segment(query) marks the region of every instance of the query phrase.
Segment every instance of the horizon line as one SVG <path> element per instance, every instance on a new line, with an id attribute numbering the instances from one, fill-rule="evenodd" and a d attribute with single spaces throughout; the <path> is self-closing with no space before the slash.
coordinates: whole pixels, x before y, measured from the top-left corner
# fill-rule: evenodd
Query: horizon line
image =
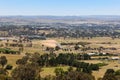
<path id="1" fill-rule="evenodd" d="M 20 17 L 25 16 L 49 16 L 58 17 L 56 16 L 61 17 L 74 17 L 87 16 L 120 16 L 120 14 L 118 15 L 0 15 L 1 17 L 4 16 L 2 17 L 6 16 L 4 17 L 10 16 L 14 16 L 12 17 L 17 16 L 22 16 Z"/>

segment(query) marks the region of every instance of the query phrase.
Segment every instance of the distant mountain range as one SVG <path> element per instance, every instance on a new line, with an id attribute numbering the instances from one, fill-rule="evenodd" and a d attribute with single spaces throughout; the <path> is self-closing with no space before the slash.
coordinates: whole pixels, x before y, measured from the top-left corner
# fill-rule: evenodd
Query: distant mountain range
<path id="1" fill-rule="evenodd" d="M 47 23 L 74 23 L 85 22 L 89 22 L 87 23 L 92 22 L 104 22 L 102 21 L 107 22 L 116 22 L 114 21 L 119 22 L 120 20 L 120 16 L 108 15 L 110 16 L 106 15 L 92 15 L 90 16 L 0 16 L 0 23 L 4 23 L 19 24 L 32 24 Z"/>

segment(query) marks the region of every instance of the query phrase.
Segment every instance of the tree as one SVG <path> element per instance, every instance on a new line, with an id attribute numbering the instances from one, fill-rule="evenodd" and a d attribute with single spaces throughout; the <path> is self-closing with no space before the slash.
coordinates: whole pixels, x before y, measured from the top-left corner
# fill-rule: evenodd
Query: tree
<path id="1" fill-rule="evenodd" d="M 106 71 L 104 76 L 102 80 L 118 80 L 115 75 L 114 72 L 116 72 L 112 69 L 107 69 L 107 71 Z"/>
<path id="2" fill-rule="evenodd" d="M 91 58 L 92 57 L 87 54 L 83 54 L 84 60 L 90 60 Z"/>
<path id="3" fill-rule="evenodd" d="M 113 74 L 115 71 L 112 69 L 106 69 L 108 70 L 104 73 L 107 74 Z"/>
<path id="4" fill-rule="evenodd" d="M 0 76 L 1 74 L 4 75 L 8 75 L 8 73 L 6 69 L 0 68 Z"/>
<path id="5" fill-rule="evenodd" d="M 13 80 L 11 79 L 6 75 L 0 74 L 0 80 Z"/>
<path id="6" fill-rule="evenodd" d="M 116 70 L 118 71 L 115 71 L 115 75 L 120 75 L 120 70 Z"/>
<path id="7" fill-rule="evenodd" d="M 3 67 L 7 64 L 7 60 L 5 56 L 1 56 L 0 59 L 0 63 L 2 66 Z"/>
<path id="8" fill-rule="evenodd" d="M 49 65 L 52 66 L 57 66 L 57 63 L 56 58 L 53 57 L 49 59 Z"/>
<path id="9" fill-rule="evenodd" d="M 102 80 L 118 80 L 115 76 L 114 74 L 110 73 L 109 74 L 105 74 Z"/>
<path id="10" fill-rule="evenodd" d="M 99 70 L 99 65 L 95 64 L 91 64 L 90 67 L 92 70 Z"/>
<path id="11" fill-rule="evenodd" d="M 77 67 L 76 70 L 77 72 L 81 72 L 83 70 L 81 68 Z"/>
<path id="12" fill-rule="evenodd" d="M 74 47 L 76 51 L 77 50 L 80 48 L 78 44 L 77 43 Z"/>
<path id="13" fill-rule="evenodd" d="M 38 65 L 33 63 L 29 64 L 21 65 L 17 67 L 13 70 L 11 74 L 13 79 L 14 80 L 33 80 L 40 79 L 40 75 L 39 74 L 41 70 L 40 69 Z"/>
<path id="14" fill-rule="evenodd" d="M 28 62 L 22 59 L 18 59 L 16 62 L 17 65 L 24 65 Z"/>
<path id="15" fill-rule="evenodd" d="M 22 47 L 20 47 L 19 50 L 19 52 L 23 52 L 24 48 Z"/>
<path id="16" fill-rule="evenodd" d="M 2 68 L 0 68 L 0 80 L 11 80 L 10 76 L 9 78 L 8 75 L 8 71 L 6 69 Z"/>
<path id="17" fill-rule="evenodd" d="M 70 66 L 68 69 L 69 73 L 71 71 L 73 71 L 73 67 Z"/>
<path id="18" fill-rule="evenodd" d="M 55 49 L 57 51 L 61 48 L 58 46 L 56 46 Z"/>
<path id="19" fill-rule="evenodd" d="M 82 72 L 90 74 L 92 73 L 92 71 L 90 67 L 86 67 L 88 68 L 83 68 L 83 71 Z"/>
<path id="20" fill-rule="evenodd" d="M 62 68 L 56 68 L 54 72 L 55 72 L 56 76 L 63 76 L 64 74 L 64 72 Z"/>
<path id="21" fill-rule="evenodd" d="M 13 66 L 9 64 L 5 67 L 6 70 L 10 70 L 14 67 Z"/>
<path id="22" fill-rule="evenodd" d="M 57 76 L 56 80 L 95 80 L 95 79 L 92 75 L 85 73 L 74 71 L 70 71 L 72 72 L 69 72 L 65 75 L 61 77 L 62 76 Z"/>

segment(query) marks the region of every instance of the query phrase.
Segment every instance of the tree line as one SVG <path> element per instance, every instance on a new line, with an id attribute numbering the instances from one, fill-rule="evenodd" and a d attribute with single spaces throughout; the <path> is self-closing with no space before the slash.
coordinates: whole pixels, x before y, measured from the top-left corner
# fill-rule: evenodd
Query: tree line
<path id="1" fill-rule="evenodd" d="M 5 56 L 1 56 L 0 59 L 0 66 L 1 64 L 0 73 L 0 79 L 3 80 L 95 80 L 95 78 L 92 74 L 92 70 L 93 71 L 99 70 L 99 65 L 97 64 L 91 64 L 83 62 L 78 60 L 74 54 L 62 54 L 62 53 L 57 55 L 55 54 L 45 54 L 41 55 L 38 53 L 31 54 L 27 53 L 26 52 L 26 56 L 22 57 L 23 58 L 17 60 L 16 63 L 17 65 L 14 69 L 13 66 L 8 64 L 7 62 L 8 62 L 7 58 Z M 97 80 L 119 80 L 120 74 L 120 70 L 115 71 L 112 69 L 108 69 L 103 77 L 104 78 L 100 78 Z M 54 70 L 55 76 L 51 75 L 50 75 L 43 77 L 41 76 L 42 68 L 45 67 L 53 67 L 66 66 L 64 65 L 69 66 L 69 67 L 67 71 L 65 71 L 61 68 L 57 68 Z M 12 71 L 10 75 L 12 76 L 9 76 L 9 70 L 13 70 Z"/>

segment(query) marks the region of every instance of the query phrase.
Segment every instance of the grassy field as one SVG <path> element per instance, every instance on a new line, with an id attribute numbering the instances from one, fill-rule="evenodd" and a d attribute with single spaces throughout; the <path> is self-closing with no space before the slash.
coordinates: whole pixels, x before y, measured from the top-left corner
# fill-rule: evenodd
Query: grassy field
<path id="1" fill-rule="evenodd" d="M 8 64 L 14 65 L 12 66 L 14 67 L 18 66 L 16 64 L 16 60 L 20 59 L 24 56 L 19 55 L 15 55 L 7 54 L 0 54 L 0 56 L 6 56 L 8 61 Z"/>
<path id="2" fill-rule="evenodd" d="M 68 43 L 73 43 L 82 42 L 86 42 L 91 43 L 85 46 L 90 46 L 92 48 L 97 48 L 101 47 L 108 48 L 112 48 L 113 47 L 117 49 L 117 50 L 112 51 L 114 50 L 107 50 L 103 52 L 117 53 L 119 53 L 120 51 L 120 39 L 118 39 L 112 40 L 111 38 L 107 37 L 97 37 L 92 39 L 87 40 L 89 39 L 84 39 L 84 40 L 80 38 L 76 39 L 77 38 L 65 38 L 67 39 L 59 38 L 52 38 L 48 40 L 55 40 L 59 43 L 63 43 L 61 42 Z M 24 52 L 22 53 L 27 53 L 25 52 L 31 53 L 38 52 L 42 54 L 46 52 L 44 51 L 43 50 L 41 42 L 44 40 L 33 40 L 32 43 L 33 43 L 33 47 L 24 47 Z M 64 46 L 62 47 L 68 48 L 72 47 L 75 45 L 71 46 L 67 45 L 69 46 Z M 9 47 L 16 50 L 18 50 L 18 48 L 13 47 Z M 76 53 L 80 51 L 76 51 L 72 50 L 71 52 Z M 1 43 L 5 43 L 5 40 L 4 42 L 0 42 Z M 60 52 L 64 52 L 62 51 L 60 50 Z"/>
<path id="3" fill-rule="evenodd" d="M 48 75 L 53 75 L 54 76 L 55 75 L 54 70 L 57 68 L 61 68 L 65 71 L 68 71 L 66 70 L 70 67 L 68 66 L 60 66 L 58 67 L 45 67 L 42 69 L 41 76 L 44 77 Z"/>
<path id="4" fill-rule="evenodd" d="M 94 63 L 103 63 L 104 62 L 108 64 L 107 66 L 101 67 L 99 71 L 93 71 L 93 75 L 94 75 L 96 79 L 103 76 L 105 72 L 107 69 L 111 69 L 118 70 L 120 66 L 120 63 L 119 65 L 118 61 L 107 61 L 93 60 L 87 60 L 83 62 Z M 14 69 L 17 65 L 16 64 L 16 60 L 22 58 L 22 56 L 20 55 L 8 55 L 0 54 L 0 56 L 6 56 L 8 60 L 8 64 L 10 64 L 14 66 Z M 43 68 L 42 69 L 41 76 L 44 77 L 48 75 L 55 75 L 54 70 L 56 70 L 54 69 L 59 67 L 46 67 L 45 67 Z M 60 66 L 61 69 L 62 67 L 64 71 L 65 69 L 65 71 L 70 67 L 68 66 Z M 9 72 L 11 72 L 10 70 Z"/>
<path id="5" fill-rule="evenodd" d="M 87 40 L 89 39 L 84 39 L 84 40 L 80 38 L 79 39 L 67 38 L 66 39 L 60 38 L 52 38 L 48 40 L 55 40 L 59 43 L 63 42 L 67 43 L 74 42 L 72 43 L 81 42 L 87 42 L 92 43 L 86 46 L 94 47 L 98 47 L 102 46 L 106 48 L 113 47 L 117 48 L 117 50 L 112 51 L 112 50 L 109 52 L 114 53 L 120 53 L 120 39 L 118 39 L 112 40 L 111 38 L 107 37 L 98 37 L 96 38 L 91 39 Z M 120 63 L 119 65 L 118 61 L 108 61 L 92 60 L 87 60 L 89 61 L 85 61 L 83 62 L 94 63 L 101 63 L 105 62 L 109 65 L 102 67 L 101 68 L 99 71 L 94 71 L 93 74 L 96 78 L 96 79 L 103 76 L 106 70 L 110 68 L 113 69 L 118 70 L 120 66 Z M 24 47 L 24 50 L 22 54 L 26 53 L 26 52 L 30 53 L 39 52 L 41 54 L 43 54 L 47 52 L 43 50 L 41 43 L 42 40 L 33 40 L 32 43 L 33 43 L 33 47 Z M 6 56 L 8 60 L 8 64 L 10 64 L 14 66 L 15 68 L 16 66 L 16 60 L 21 58 L 24 56 L 22 55 L 18 55 L 4 54 L 0 54 L 0 56 Z M 42 69 L 43 71 L 41 72 L 41 76 L 43 76 L 43 77 L 50 74 L 51 75 L 55 75 L 54 70 L 57 67 L 47 67 Z M 70 51 L 66 51 L 66 52 L 60 50 L 60 51 L 55 52 L 58 53 L 65 53 L 69 52 L 73 53 L 77 53 L 80 51 L 73 51 L 75 50 Z M 64 68 L 62 69 L 67 70 L 68 66 L 63 66 L 60 68 Z M 18 48 L 12 47 L 9 48 L 13 49 L 18 50 Z M 1 41 L 0 44 L 6 43 L 5 42 L 5 41 Z M 64 46 L 69 48 L 71 46 Z M 104 44 L 102 43 L 106 43 L 106 44 Z M 109 44 L 107 44 L 107 43 L 111 43 Z"/>
<path id="6" fill-rule="evenodd" d="M 92 43 L 86 46 L 90 46 L 92 48 L 97 48 L 101 47 L 108 48 L 113 48 L 113 47 L 117 49 L 118 50 L 109 50 L 103 51 L 107 53 L 107 52 L 110 53 L 120 53 L 120 39 L 115 39 L 113 40 L 112 38 L 108 37 L 96 37 L 88 40 L 87 38 L 83 39 L 79 38 L 78 39 L 74 38 L 68 38 L 64 39 L 62 38 L 58 39 L 58 38 L 53 39 L 61 43 L 61 42 L 68 43 L 74 42 L 72 43 L 81 42 L 87 42 Z"/>
<path id="7" fill-rule="evenodd" d="M 103 77 L 103 76 L 107 69 L 112 69 L 116 70 L 120 69 L 119 66 L 120 68 L 120 63 L 119 65 L 118 61 L 111 61 L 107 63 L 109 64 L 108 65 L 103 67 L 100 67 L 102 68 L 98 71 L 94 71 L 93 74 L 97 80 L 99 77 Z"/>

